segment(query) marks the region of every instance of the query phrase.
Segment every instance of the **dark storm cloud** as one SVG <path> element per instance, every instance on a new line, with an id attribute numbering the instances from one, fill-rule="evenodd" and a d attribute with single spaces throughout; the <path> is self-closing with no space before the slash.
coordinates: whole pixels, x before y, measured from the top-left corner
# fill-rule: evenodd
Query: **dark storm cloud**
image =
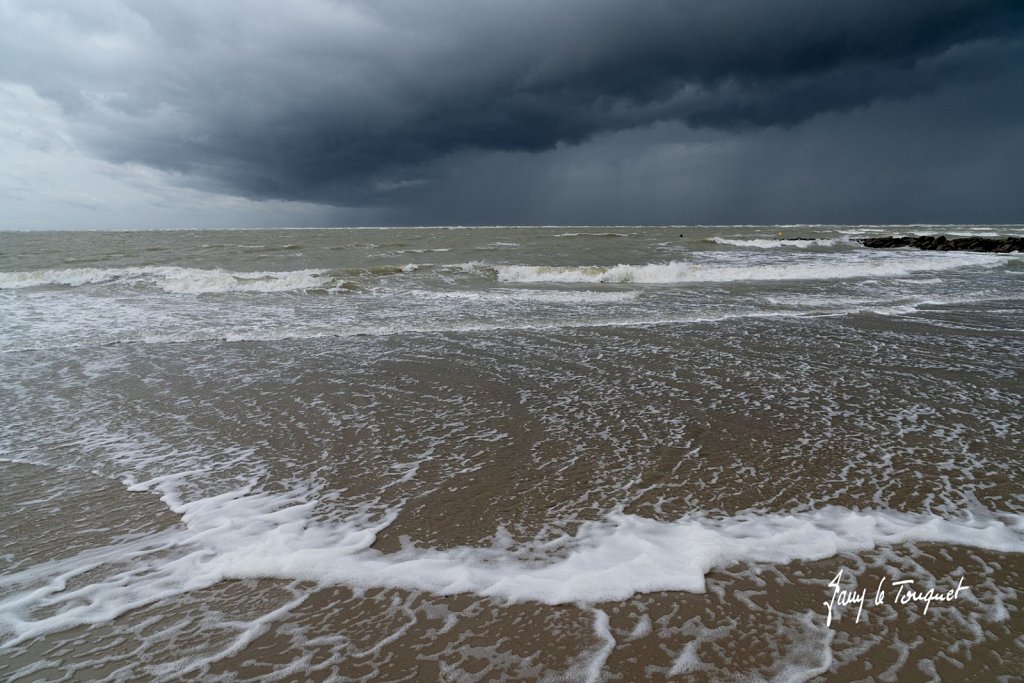
<path id="1" fill-rule="evenodd" d="M 631 0 L 522 0 L 502 3 L 473 0 L 387 0 L 376 2 L 143 2 L 34 0 L 1 4 L 0 78 L 23 83 L 62 105 L 82 143 L 107 160 L 139 163 L 180 174 L 183 182 L 225 193 L 353 205 L 400 203 L 428 190 L 438 163 L 464 152 L 538 152 L 662 121 L 731 132 L 796 125 L 823 113 L 848 110 L 882 99 L 905 98 L 1018 67 L 1024 8 L 1018 0 L 863 0 L 844 2 L 813 0 Z"/>

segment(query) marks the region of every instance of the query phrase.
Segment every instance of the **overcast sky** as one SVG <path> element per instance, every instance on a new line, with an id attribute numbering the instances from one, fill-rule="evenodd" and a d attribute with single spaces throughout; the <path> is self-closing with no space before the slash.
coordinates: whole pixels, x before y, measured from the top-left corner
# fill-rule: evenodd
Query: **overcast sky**
<path id="1" fill-rule="evenodd" d="M 1024 3 L 1019 0 L 334 0 L 0 0 L 0 228 L 151 227 L 491 224 L 638 224 L 868 222 L 1024 222 Z"/>

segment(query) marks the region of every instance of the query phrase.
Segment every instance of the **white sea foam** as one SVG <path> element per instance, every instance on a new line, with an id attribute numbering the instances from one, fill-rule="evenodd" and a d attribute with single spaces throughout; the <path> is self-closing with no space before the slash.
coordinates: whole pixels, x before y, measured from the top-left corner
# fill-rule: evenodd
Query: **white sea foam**
<path id="1" fill-rule="evenodd" d="M 457 322 L 442 320 L 435 322 L 400 322 L 369 325 L 317 325 L 268 327 L 264 326 L 208 327 L 181 332 L 148 334 L 141 337 L 117 339 L 116 343 L 145 343 L 149 344 L 172 343 L 193 343 L 215 341 L 237 342 L 294 340 L 354 337 L 382 337 L 407 334 L 433 334 L 479 332 L 564 330 L 625 327 L 647 327 L 659 325 L 709 323 L 739 318 L 764 318 L 803 317 L 811 315 L 840 315 L 856 312 L 855 309 L 823 312 L 812 311 L 741 311 L 713 316 L 675 316 L 597 319 L 591 320 L 575 318 L 549 322 L 524 321 L 480 322 Z M 881 306 L 869 310 L 882 314 L 900 314 L 912 309 L 904 306 L 889 311 Z M 50 348 L 66 348 L 66 344 L 27 347 L 15 347 L 4 351 L 17 351 Z"/>
<path id="2" fill-rule="evenodd" d="M 702 315 L 661 315 L 651 312 L 643 312 L 634 317 L 599 317 L 591 319 L 576 316 L 547 321 L 534 319 L 506 320 L 499 322 L 459 322 L 439 313 L 429 321 L 408 321 L 371 324 L 310 323 L 306 324 L 206 326 L 171 332 L 159 331 L 118 336 L 100 341 L 95 337 L 55 343 L 48 339 L 45 343 L 18 341 L 0 345 L 0 353 L 6 353 L 115 344 L 185 344 L 211 342 L 258 342 L 357 337 L 383 337 L 408 334 L 483 333 L 502 331 L 534 331 L 642 327 L 667 325 L 714 323 L 735 319 L 795 318 L 844 315 L 867 312 L 883 315 L 902 315 L 915 312 L 921 304 L 946 304 L 977 300 L 973 299 L 932 299 L 895 305 L 862 303 L 841 308 L 832 308 L 842 302 L 811 301 L 812 307 L 800 306 L 800 310 L 742 310 Z M 559 304 L 624 302 L 640 296 L 642 292 L 617 292 L 610 299 L 592 298 L 593 292 L 572 294 L 583 295 L 580 301 L 543 292 L 537 294 L 537 298 L 525 297 L 520 301 Z M 472 293 L 466 293 L 466 297 L 475 298 Z M 504 300 L 514 302 L 516 298 Z"/>
<path id="3" fill-rule="evenodd" d="M 634 300 L 643 296 L 639 290 L 622 291 L 603 291 L 583 290 L 511 289 L 465 291 L 420 290 L 406 290 L 402 294 L 421 299 L 481 301 L 526 302 L 565 304 L 615 303 Z"/>
<path id="4" fill-rule="evenodd" d="M 437 595 L 470 594 L 513 602 L 533 601 L 545 604 L 592 604 L 655 591 L 704 592 L 707 572 L 739 563 L 777 564 L 820 559 L 911 542 L 930 542 L 968 546 L 1009 553 L 1024 552 L 1024 516 L 977 511 L 956 519 L 883 510 L 859 511 L 836 507 L 796 513 L 742 513 L 725 519 L 697 513 L 670 523 L 618 512 L 601 521 L 584 523 L 576 533 L 516 553 L 497 537 L 492 547 L 461 547 L 441 551 L 407 544 L 401 551 L 386 554 L 372 548 L 377 533 L 395 521 L 397 511 L 376 520 L 367 514 L 338 522 L 324 522 L 316 513 L 315 491 L 261 492 L 252 485 L 187 502 L 178 493 L 183 474 L 130 485 L 130 491 L 155 491 L 183 523 L 152 538 L 133 540 L 3 577 L 6 596 L 0 603 L 0 629 L 7 645 L 73 625 L 107 622 L 125 611 L 228 579 L 271 578 L 364 588 L 386 588 L 428 591 Z M 69 581 L 91 570 L 90 583 L 69 589 Z"/>
<path id="5" fill-rule="evenodd" d="M 773 249 L 785 247 L 794 247 L 804 249 L 814 246 L 834 246 L 838 244 L 847 242 L 847 240 L 836 238 L 831 239 L 823 238 L 802 240 L 790 239 L 738 239 L 719 237 L 711 237 L 708 241 L 714 243 L 732 246 L 765 249 Z"/>
<path id="6" fill-rule="evenodd" d="M 54 285 L 75 287 L 116 282 L 142 283 L 152 285 L 168 293 L 185 294 L 197 294 L 239 292 L 279 292 L 315 289 L 338 283 L 321 270 L 238 272 L 215 269 L 201 269 L 170 266 L 154 267 L 49 269 L 0 273 L 0 289 L 16 289 Z"/>
<path id="7" fill-rule="evenodd" d="M 180 294 L 197 294 L 243 292 L 255 292 L 260 293 L 298 291 L 322 288 L 332 283 L 330 279 L 322 271 L 312 270 L 277 272 L 234 272 L 218 270 L 186 269 L 179 269 L 175 272 L 164 273 L 154 281 L 155 286 L 166 292 Z"/>
<path id="8" fill-rule="evenodd" d="M 936 272 L 968 267 L 994 267 L 1008 262 L 1005 257 L 989 255 L 957 253 L 953 254 L 944 253 L 940 256 L 933 255 L 908 258 L 888 258 L 847 260 L 827 259 L 765 264 L 737 265 L 726 263 L 700 263 L 677 261 L 636 265 L 621 264 L 613 266 L 556 266 L 494 265 L 498 280 L 503 282 L 612 283 L 639 283 L 662 284 L 697 282 L 724 282 L 762 280 L 790 280 L 845 279 L 868 277 L 897 277 L 919 272 Z"/>
<path id="9" fill-rule="evenodd" d="M 557 238 L 591 237 L 629 237 L 632 233 L 606 232 L 567 232 L 551 235 L 545 235 L 542 237 Z"/>
<path id="10" fill-rule="evenodd" d="M 72 287 L 110 282 L 120 279 L 142 277 L 163 269 L 155 268 L 139 268 L 112 268 L 108 269 L 92 268 L 48 269 L 28 271 L 0 272 L 0 289 L 16 289 L 49 285 L 72 286 Z"/>

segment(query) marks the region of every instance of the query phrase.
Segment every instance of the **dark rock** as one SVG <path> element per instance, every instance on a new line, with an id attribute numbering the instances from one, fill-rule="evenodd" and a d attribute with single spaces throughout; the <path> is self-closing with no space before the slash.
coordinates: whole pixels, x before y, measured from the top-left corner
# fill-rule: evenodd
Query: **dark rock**
<path id="1" fill-rule="evenodd" d="M 912 241 L 918 239 L 916 236 L 902 237 L 893 237 L 881 237 L 863 238 L 856 240 L 865 246 L 875 248 L 894 248 L 910 246 Z"/>
<path id="2" fill-rule="evenodd" d="M 931 236 L 919 236 L 912 235 L 901 237 L 894 236 L 861 238 L 854 240 L 866 247 L 877 248 L 887 248 L 910 247 L 926 250 L 955 251 L 966 251 L 996 253 L 1024 252 L 1024 238 L 1020 237 L 989 238 L 985 237 L 968 237 L 948 239 L 945 235 Z"/>

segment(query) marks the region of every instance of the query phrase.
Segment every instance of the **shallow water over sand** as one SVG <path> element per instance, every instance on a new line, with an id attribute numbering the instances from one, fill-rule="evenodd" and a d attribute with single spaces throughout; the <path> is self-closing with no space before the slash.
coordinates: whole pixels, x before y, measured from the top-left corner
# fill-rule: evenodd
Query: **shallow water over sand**
<path id="1" fill-rule="evenodd" d="M 1 415 L 0 672 L 8 679 L 407 680 L 577 679 L 584 680 L 912 679 L 1013 676 L 1024 666 L 1019 589 L 1023 586 L 1024 256 L 863 249 L 849 239 L 889 228 L 819 226 L 799 228 L 593 228 L 252 231 L 0 235 Z M 945 593 L 961 580 L 970 588 L 948 603 L 896 603 L 898 580 Z M 837 607 L 828 626 L 829 583 L 841 568 L 845 590 L 867 589 L 866 605 Z M 1021 234 L 1020 228 L 979 227 L 944 232 Z M 776 242 L 779 233 L 818 239 Z"/>

